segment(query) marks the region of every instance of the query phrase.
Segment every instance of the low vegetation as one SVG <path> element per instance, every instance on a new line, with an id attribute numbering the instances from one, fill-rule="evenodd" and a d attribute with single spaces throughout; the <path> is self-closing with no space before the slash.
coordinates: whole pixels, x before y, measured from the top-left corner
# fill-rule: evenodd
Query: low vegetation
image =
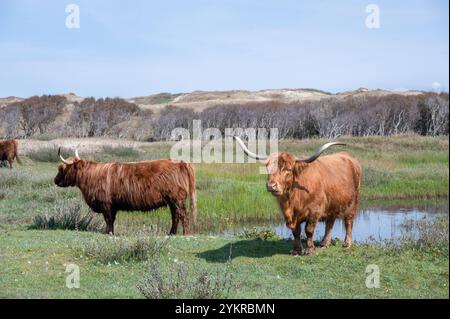
<path id="1" fill-rule="evenodd" d="M 314 256 L 293 257 L 289 255 L 293 243 L 289 240 L 263 240 L 204 236 L 186 237 L 178 236 L 171 239 L 167 246 L 167 251 L 145 261 L 132 259 L 127 262 L 114 262 L 114 258 L 105 263 L 94 257 L 87 258 L 82 252 L 86 242 L 107 240 L 107 236 L 90 232 L 56 231 L 41 231 L 1 226 L 0 239 L 2 246 L 0 262 L 3 272 L 0 278 L 0 298 L 152 298 L 199 297 L 254 298 L 449 298 L 449 260 L 444 255 L 425 248 L 415 249 L 404 248 L 395 250 L 382 244 L 374 245 L 357 244 L 346 250 L 341 247 L 342 242 L 334 239 L 330 248 L 317 250 Z M 72 262 L 80 267 L 80 289 L 68 289 L 65 285 L 66 278 L 65 265 Z M 367 265 L 377 265 L 380 270 L 380 288 L 367 288 L 365 283 L 367 276 L 366 269 Z M 232 258 L 229 276 L 224 276 L 230 253 L 232 246 Z"/>
<path id="2" fill-rule="evenodd" d="M 32 229 L 47 229 L 51 230 L 58 229 L 84 231 L 101 231 L 104 227 L 103 222 L 91 212 L 82 206 L 81 203 L 72 201 L 56 205 L 52 213 L 43 213 L 34 216 L 33 221 L 30 227 Z"/>
<path id="3" fill-rule="evenodd" d="M 32 150 L 27 153 L 27 157 L 34 161 L 41 162 L 55 163 L 59 163 L 60 162 L 60 158 L 58 155 L 58 147 L 54 146 L 46 146 L 41 148 Z"/>
<path id="4" fill-rule="evenodd" d="M 213 299 L 226 298 L 235 286 L 230 263 L 226 263 L 225 267 L 217 267 L 214 273 L 202 267 L 198 268 L 175 259 L 172 266 L 163 266 L 159 260 L 155 259 L 150 263 L 147 273 L 144 278 L 137 286 L 142 295 L 148 299 Z"/>
<path id="5" fill-rule="evenodd" d="M 168 242 L 168 238 L 160 238 L 153 233 L 141 232 L 131 236 L 117 236 L 101 235 L 87 242 L 82 251 L 82 253 L 86 258 L 96 260 L 104 264 L 139 261 L 144 261 L 150 258 L 157 257 L 158 254 L 163 253 Z"/>
<path id="6" fill-rule="evenodd" d="M 24 166 L 16 165 L 15 170 L 0 167 L 0 267 L 3 271 L 0 277 L 0 298 L 208 298 L 212 297 L 235 298 L 449 298 L 448 217 L 405 225 L 405 237 L 389 243 L 357 243 L 349 249 L 343 249 L 341 241 L 334 239 L 329 249 L 317 249 L 315 256 L 290 257 L 292 241 L 278 238 L 265 225 L 272 221 L 280 222 L 280 215 L 273 197 L 264 190 L 266 175 L 259 175 L 259 164 L 197 164 L 198 223 L 193 226 L 194 236 L 176 236 L 166 239 L 170 223 L 170 212 L 165 208 L 152 213 L 118 212 L 115 237 L 97 232 L 96 221 L 103 224 L 102 216 L 91 214 L 77 188 L 62 189 L 53 184 L 57 170 L 57 163 L 28 158 L 23 154 Z M 376 200 L 382 205 L 414 206 L 426 199 L 448 201 L 448 137 L 426 137 L 414 136 L 342 138 L 348 145 L 345 149 L 361 161 L 363 169 L 362 208 Z M 105 148 L 99 153 L 82 152 L 88 157 L 118 161 L 131 161 L 137 153 L 140 159 L 168 158 L 171 143 L 145 143 L 135 151 Z M 327 139 L 283 140 L 278 148 L 300 155 L 310 154 Z M 81 267 L 80 289 L 68 289 L 65 285 L 66 275 L 64 264 L 73 263 Z M 366 268 L 370 263 L 380 267 L 380 288 L 366 288 Z M 231 227 L 244 229 L 238 236 L 211 236 Z M 246 228 L 250 222 L 261 225 L 256 228 Z"/>
<path id="7" fill-rule="evenodd" d="M 253 227 L 251 228 L 247 228 L 243 229 L 240 233 L 237 234 L 237 237 L 241 238 L 250 239 L 259 239 L 263 240 L 272 239 L 281 239 L 273 230 L 265 228 L 257 227 Z"/>
<path id="8" fill-rule="evenodd" d="M 429 253 L 434 254 L 438 257 L 449 257 L 449 216 L 439 216 L 432 220 L 410 221 L 404 224 L 405 234 L 401 240 L 399 245 L 393 245 L 397 248 L 403 250 L 428 251 Z"/>

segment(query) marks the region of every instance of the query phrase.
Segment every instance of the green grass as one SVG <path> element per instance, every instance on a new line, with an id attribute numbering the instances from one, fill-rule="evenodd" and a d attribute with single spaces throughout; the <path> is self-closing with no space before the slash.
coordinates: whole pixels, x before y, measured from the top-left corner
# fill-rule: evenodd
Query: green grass
<path id="1" fill-rule="evenodd" d="M 325 250 L 319 249 L 315 256 L 290 257 L 289 252 L 292 247 L 292 241 L 229 238 L 204 236 L 186 237 L 179 236 L 170 239 L 166 252 L 159 257 L 162 272 L 169 273 L 181 263 L 204 272 L 213 274 L 224 267 L 232 251 L 231 269 L 232 273 L 232 288 L 227 296 L 231 298 L 438 298 L 449 298 L 449 268 L 448 257 L 436 251 L 405 249 L 396 250 L 375 245 L 357 245 L 345 251 L 339 241 L 334 241 L 332 246 Z M 108 240 L 108 236 L 85 232 L 67 231 L 39 231 L 2 227 L 0 233 L 2 248 L 0 255 L 0 264 L 2 271 L 0 278 L 0 298 L 143 298 L 138 288 L 148 274 L 152 261 L 113 262 L 108 265 L 79 253 L 86 241 Z M 68 289 L 65 285 L 65 265 L 72 262 L 80 267 L 80 289 Z M 375 263 L 380 269 L 380 288 L 370 289 L 365 287 L 366 266 Z M 187 271 L 186 280 L 194 280 L 199 273 L 195 271 Z"/>
<path id="2" fill-rule="evenodd" d="M 375 245 L 357 245 L 349 250 L 343 250 L 338 241 L 329 250 L 319 250 L 315 256 L 293 258 L 288 255 L 293 242 L 275 239 L 261 240 L 247 236 L 227 238 L 204 235 L 253 222 L 264 225 L 271 221 L 279 221 L 281 216 L 273 197 L 264 190 L 266 175 L 259 175 L 259 164 L 196 164 L 197 177 L 198 223 L 192 227 L 197 236 L 193 237 L 176 237 L 169 239 L 167 253 L 161 255 L 160 262 L 163 270 L 171 269 L 175 261 L 186 263 L 211 274 L 224 265 L 232 246 L 233 281 L 240 284 L 228 296 L 239 298 L 265 297 L 312 298 L 340 297 L 347 298 L 426 298 L 448 298 L 448 241 L 446 255 L 431 249 L 419 249 L 411 244 L 397 250 Z M 82 204 L 81 211 L 88 210 L 76 188 L 60 189 L 52 183 L 57 171 L 53 149 L 45 149 L 24 160 L 24 166 L 16 165 L 14 170 L 0 167 L 0 270 L 0 297 L 111 298 L 121 297 L 132 298 L 143 297 L 137 287 L 148 274 L 150 259 L 140 258 L 140 246 L 132 245 L 134 236 L 143 229 L 153 226 L 162 235 L 168 231 L 170 222 L 168 209 L 162 209 L 152 213 L 120 212 L 116 222 L 116 233 L 131 243 L 120 246 L 117 253 L 104 256 L 96 248 L 109 247 L 108 236 L 96 233 L 64 230 L 29 230 L 35 216 L 53 215 L 56 207 L 63 207 L 68 202 Z M 405 136 L 397 137 L 340 138 L 349 146 L 337 147 L 334 151 L 345 149 L 360 161 L 363 167 L 362 206 L 409 206 L 429 200 L 448 199 L 448 137 L 436 137 Z M 130 161 L 147 159 L 168 158 L 171 143 L 151 143 L 138 150 L 105 148 L 102 153 L 84 156 L 107 161 Z M 299 156 L 310 154 L 326 140 L 313 139 L 302 141 L 281 141 L 278 150 L 289 151 Z M 65 287 L 65 263 L 76 263 L 81 268 L 81 289 L 69 289 Z M 376 263 L 381 269 L 381 289 L 366 289 L 365 284 L 365 266 Z M 128 258 L 129 250 L 138 247 L 137 253 Z M 93 254 L 86 254 L 86 243 L 90 243 L 89 250 Z M 188 274 L 194 279 L 198 274 Z M 114 259 L 118 261 L 104 264 Z"/>

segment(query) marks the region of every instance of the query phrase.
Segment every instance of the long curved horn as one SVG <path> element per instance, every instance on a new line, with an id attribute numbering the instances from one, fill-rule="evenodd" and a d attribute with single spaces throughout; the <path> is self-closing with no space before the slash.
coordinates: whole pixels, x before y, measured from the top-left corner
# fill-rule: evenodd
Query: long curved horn
<path id="1" fill-rule="evenodd" d="M 330 147 L 336 145 L 346 145 L 345 143 L 337 142 L 331 142 L 325 144 L 317 150 L 315 154 L 306 159 L 297 159 L 297 161 L 308 163 L 310 163 L 316 160 L 321 154 L 323 152 Z"/>
<path id="2" fill-rule="evenodd" d="M 70 165 L 71 163 L 65 160 L 61 154 L 61 147 L 59 147 L 58 150 L 58 155 L 63 163 L 68 164 Z"/>
<path id="3" fill-rule="evenodd" d="M 259 160 L 264 160 L 268 158 L 268 156 L 261 156 L 254 153 L 249 150 L 248 149 L 245 145 L 243 141 L 238 137 L 237 136 L 233 136 L 234 139 L 236 140 L 243 150 L 245 154 L 250 157 Z"/>
<path id="4" fill-rule="evenodd" d="M 78 152 L 78 149 L 75 149 L 75 156 L 77 160 L 81 160 L 80 159 Z"/>

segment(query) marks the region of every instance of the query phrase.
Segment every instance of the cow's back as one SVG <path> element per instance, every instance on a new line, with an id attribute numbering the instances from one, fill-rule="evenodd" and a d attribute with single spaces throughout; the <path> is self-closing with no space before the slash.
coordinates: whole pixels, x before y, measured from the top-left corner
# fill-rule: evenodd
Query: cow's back
<path id="1" fill-rule="evenodd" d="M 189 192 L 189 180 L 185 172 L 184 167 L 186 163 L 169 160 L 155 160 L 132 163 L 115 163 L 110 166 L 105 173 L 105 177 L 106 191 L 111 199 L 111 204 L 119 210 L 149 210 L 165 206 L 167 202 L 172 200 L 179 196 L 186 196 Z"/>
<path id="2" fill-rule="evenodd" d="M 330 209 L 342 210 L 343 207 L 347 207 L 353 205 L 359 201 L 359 197 L 361 177 L 361 167 L 358 160 L 355 159 L 346 152 L 340 152 L 322 157 L 310 164 L 307 170 L 311 173 L 305 177 L 311 179 L 311 183 L 316 187 L 315 191 L 322 196 L 321 200 L 325 200 Z"/>

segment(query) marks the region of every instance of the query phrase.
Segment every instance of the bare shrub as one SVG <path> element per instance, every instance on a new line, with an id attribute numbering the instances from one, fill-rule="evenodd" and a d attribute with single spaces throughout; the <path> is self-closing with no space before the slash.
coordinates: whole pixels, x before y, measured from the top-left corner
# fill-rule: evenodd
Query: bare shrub
<path id="1" fill-rule="evenodd" d="M 200 112 L 171 105 L 165 106 L 159 114 L 154 114 L 151 110 L 139 108 L 137 104 L 118 98 L 95 99 L 91 97 L 69 105 L 64 96 L 37 96 L 18 102 L 0 108 L 0 135 L 9 138 L 25 138 L 34 137 L 44 139 L 63 136 L 70 137 L 97 137 L 108 136 L 146 141 L 170 140 L 172 129 L 179 127 L 191 130 L 193 119 L 202 120 L 203 129 L 212 127 L 217 128 L 223 132 L 225 128 L 278 128 L 279 138 L 306 138 L 318 136 L 330 139 L 343 135 L 360 136 L 385 136 L 416 133 L 424 135 L 449 135 L 449 93 L 435 93 L 425 92 L 417 95 L 408 95 L 395 93 L 362 95 L 356 94 L 344 96 L 329 95 L 319 100 L 290 102 L 272 101 L 233 103 L 211 107 Z M 163 103 L 170 102 L 176 95 L 163 94 L 154 98 Z M 147 103 L 147 96 L 134 100 Z M 65 111 L 69 111 L 68 116 L 63 116 Z"/>
<path id="2" fill-rule="evenodd" d="M 109 135 L 116 125 L 128 120 L 130 117 L 139 113 L 139 109 L 136 104 L 127 102 L 128 101 L 118 98 L 96 99 L 92 97 L 84 99 L 81 103 L 76 102 L 74 105 L 74 109 L 71 114 L 69 122 L 70 131 L 77 137 L 95 137 Z"/>
<path id="3" fill-rule="evenodd" d="M 169 140 L 173 129 L 180 127 L 188 129 L 192 129 L 192 121 L 196 118 L 193 110 L 189 109 L 185 109 L 169 105 L 162 110 L 159 117 L 157 125 L 158 127 L 158 133 L 159 139 L 164 140 Z"/>
<path id="4" fill-rule="evenodd" d="M 144 261 L 148 259 L 164 252 L 168 242 L 168 237 L 160 237 L 155 234 L 157 233 L 139 232 L 135 235 L 131 236 L 115 236 L 103 235 L 88 242 L 85 245 L 82 252 L 87 258 L 91 258 L 105 264 L 112 263 L 138 261 Z"/>
<path id="5" fill-rule="evenodd" d="M 150 262 L 147 275 L 144 278 L 137 286 L 139 290 L 146 299 L 178 299 L 182 298 L 195 299 L 215 299 L 227 297 L 231 289 L 235 286 L 231 269 L 231 261 L 227 262 L 224 267 L 218 267 L 215 272 L 211 272 L 201 265 L 189 266 L 185 263 L 178 262 L 171 266 L 168 272 L 163 272 L 160 259 L 155 259 Z"/>
<path id="6" fill-rule="evenodd" d="M 7 130 L 9 137 L 30 137 L 37 133 L 43 134 L 47 132 L 49 125 L 53 123 L 57 117 L 62 113 L 67 101 L 64 96 L 54 95 L 43 95 L 42 97 L 34 96 L 19 102 L 15 102 L 2 108 L 2 112 L 7 114 L 8 117 Z"/>

